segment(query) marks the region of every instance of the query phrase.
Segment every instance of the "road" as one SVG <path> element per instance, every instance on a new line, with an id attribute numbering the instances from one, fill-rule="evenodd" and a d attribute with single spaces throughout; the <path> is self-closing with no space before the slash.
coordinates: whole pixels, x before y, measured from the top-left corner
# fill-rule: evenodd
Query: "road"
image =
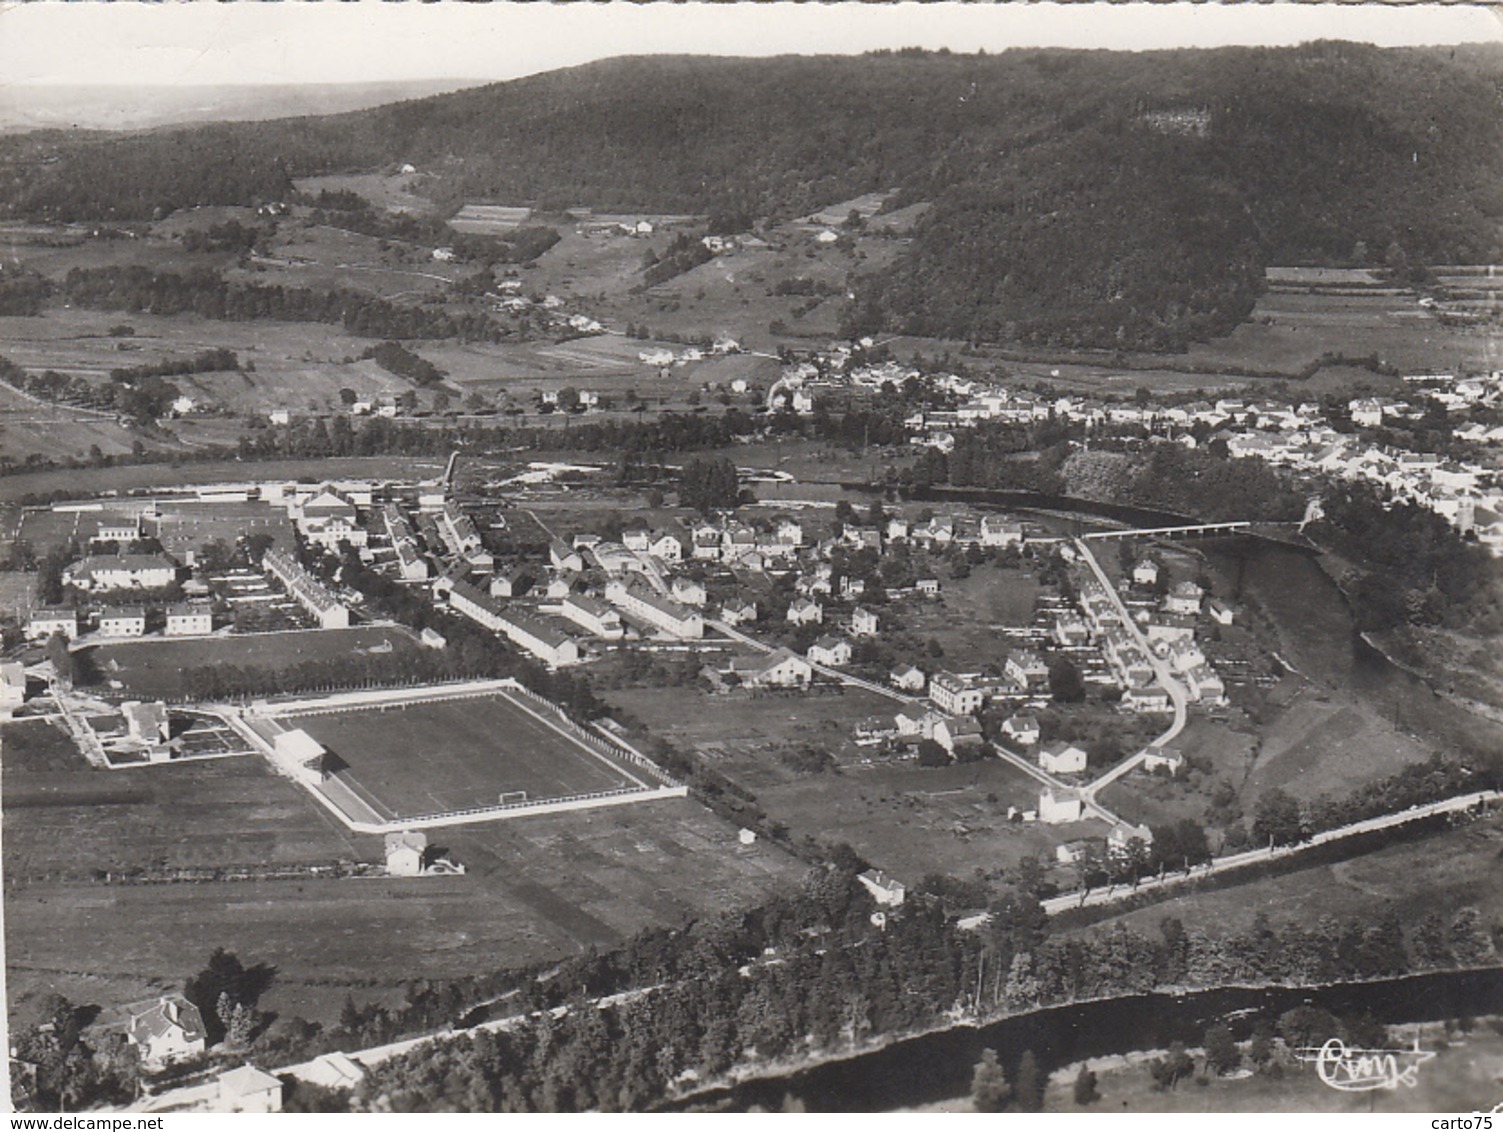
<path id="1" fill-rule="evenodd" d="M 1077 907 L 1090 907 L 1113 903 L 1144 892 L 1152 892 L 1181 884 L 1189 880 L 1215 875 L 1294 855 L 1324 844 L 1434 816 L 1438 814 L 1458 812 L 1503 799 L 1503 791 L 1481 791 L 1354 823 L 1318 834 L 1299 844 L 1255 849 L 1219 858 L 1185 872 L 1142 880 L 1135 887 L 1129 884 L 1114 885 L 1108 888 L 1067 893 L 1041 902 L 1045 912 L 1051 915 Z"/>
<path id="2" fill-rule="evenodd" d="M 1100 565 L 1084 539 L 1074 539 L 1075 546 L 1102 586 L 1128 631 L 1145 653 L 1159 683 L 1167 692 L 1174 710 L 1173 720 L 1167 729 L 1150 743 L 1150 747 L 1164 747 L 1173 741 L 1186 726 L 1188 693 L 1184 685 L 1176 678 L 1167 662 L 1156 655 L 1123 602 L 1115 586 Z M 1140 765 L 1147 755 L 1140 751 L 1117 765 L 1084 788 L 1084 795 L 1093 802 L 1097 792 Z"/>

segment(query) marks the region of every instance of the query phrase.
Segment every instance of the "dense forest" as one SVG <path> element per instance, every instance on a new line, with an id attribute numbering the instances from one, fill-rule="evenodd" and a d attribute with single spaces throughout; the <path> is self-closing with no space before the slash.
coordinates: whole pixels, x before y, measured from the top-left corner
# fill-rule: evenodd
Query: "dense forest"
<path id="1" fill-rule="evenodd" d="M 1019 50 L 988 57 L 904 51 L 876 56 L 761 59 L 625 58 L 356 113 L 319 118 L 204 126 L 124 136 L 41 133 L 0 140 L 0 213 L 39 219 L 145 218 L 196 204 L 247 204 L 292 197 L 292 177 L 416 164 L 426 172 L 419 186 L 445 210 L 469 201 L 793 218 L 864 192 L 898 190 L 888 204 L 933 203 L 897 262 L 859 282 L 846 327 L 1066 345 L 1178 348 L 1195 338 L 1227 331 L 1251 310 L 1267 263 L 1352 264 L 1406 270 L 1415 263 L 1494 261 L 1500 254 L 1503 53 L 1488 47 L 1391 50 L 1322 41 L 1293 48 L 1128 53 Z"/>

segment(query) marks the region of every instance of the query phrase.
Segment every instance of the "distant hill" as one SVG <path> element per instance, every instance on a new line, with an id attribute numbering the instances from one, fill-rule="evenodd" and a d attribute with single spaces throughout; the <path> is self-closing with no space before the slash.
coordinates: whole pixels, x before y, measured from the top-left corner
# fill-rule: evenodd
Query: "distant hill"
<path id="1" fill-rule="evenodd" d="M 194 203 L 241 203 L 288 194 L 292 176 L 368 170 L 411 160 L 429 173 L 424 190 L 448 208 L 466 199 L 627 210 L 724 213 L 776 218 L 806 215 L 837 201 L 899 186 L 888 207 L 932 201 L 904 255 L 890 268 L 858 280 L 847 328 L 1076 345 L 1170 348 L 1228 330 L 1250 312 L 1268 263 L 1393 266 L 1496 259 L 1503 251 L 1503 49 L 1390 49 L 1324 41 L 1295 48 L 1131 53 L 1030 50 L 985 57 L 906 51 L 865 56 L 761 59 L 627 58 L 326 118 L 206 126 L 118 138 L 31 135 L 0 141 L 0 204 L 13 215 L 60 218 L 138 217 Z"/>
<path id="2" fill-rule="evenodd" d="M 482 80 L 437 79 L 419 81 L 290 85 L 160 86 L 14 85 L 0 89 L 0 132 L 6 133 L 44 129 L 139 130 L 175 125 L 221 121 L 255 121 L 361 110 L 402 100 L 426 97 L 479 85 Z"/>

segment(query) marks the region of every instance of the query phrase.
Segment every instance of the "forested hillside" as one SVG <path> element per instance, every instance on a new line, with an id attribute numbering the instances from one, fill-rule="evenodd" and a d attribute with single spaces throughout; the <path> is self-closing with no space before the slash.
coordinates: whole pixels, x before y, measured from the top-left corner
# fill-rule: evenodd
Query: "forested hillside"
<path id="1" fill-rule="evenodd" d="M 847 327 L 1076 345 L 1173 347 L 1232 327 L 1252 309 L 1266 263 L 1411 265 L 1498 259 L 1503 208 L 1503 50 L 1388 49 L 1322 42 L 1295 48 L 1142 53 L 1019 51 L 984 57 L 910 51 L 857 58 L 624 58 L 369 111 L 322 118 L 211 126 L 126 136 L 38 134 L 0 141 L 0 208 L 13 215 L 57 219 L 139 218 L 198 203 L 247 203 L 289 195 L 292 176 L 377 169 L 411 161 L 426 173 L 421 189 L 447 208 L 466 200 L 651 211 L 717 211 L 784 220 L 868 191 L 899 189 L 889 205 L 932 201 L 904 256 L 860 285 Z"/>

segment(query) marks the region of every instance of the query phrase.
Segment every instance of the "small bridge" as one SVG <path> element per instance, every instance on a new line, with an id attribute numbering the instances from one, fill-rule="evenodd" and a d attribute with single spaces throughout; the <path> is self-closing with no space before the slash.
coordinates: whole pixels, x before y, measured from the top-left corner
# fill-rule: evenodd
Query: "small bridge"
<path id="1" fill-rule="evenodd" d="M 1252 523 L 1248 521 L 1232 521 L 1230 522 L 1209 523 L 1151 528 L 1130 528 L 1114 531 L 1089 533 L 1082 536 L 1085 540 L 1099 540 L 1138 537 L 1153 537 L 1179 535 L 1213 534 L 1229 532 L 1251 532 Z"/>

